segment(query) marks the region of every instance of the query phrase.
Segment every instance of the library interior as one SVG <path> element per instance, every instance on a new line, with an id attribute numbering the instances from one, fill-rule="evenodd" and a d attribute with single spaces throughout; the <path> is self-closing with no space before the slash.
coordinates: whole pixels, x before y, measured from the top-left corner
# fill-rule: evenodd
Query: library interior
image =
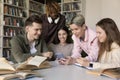
<path id="1" fill-rule="evenodd" d="M 119 80 L 120 78 L 120 65 L 118 57 L 120 57 L 119 53 L 117 54 L 120 49 L 120 41 L 117 42 L 117 38 L 114 37 L 109 36 L 109 31 L 107 32 L 105 37 L 113 39 L 113 43 L 112 44 L 109 40 L 110 45 L 106 43 L 102 45 L 102 44 L 103 43 L 98 40 L 102 40 L 98 37 L 98 35 L 93 36 L 95 32 L 95 34 L 100 34 L 99 27 L 101 30 L 101 24 L 104 28 L 104 26 L 102 23 L 102 18 L 104 22 L 106 21 L 104 20 L 115 20 L 116 23 L 115 26 L 118 25 L 118 33 L 120 29 L 119 24 L 120 18 L 118 18 L 120 11 L 118 10 L 120 6 L 119 3 L 120 1 L 116 0 L 91 0 L 93 1 L 87 0 L 0 0 L 0 66 L 0 80 L 21 80 L 25 79 L 26 80 L 83 80 Z M 30 33 L 36 36 L 35 34 L 41 35 L 36 39 L 32 42 L 32 45 L 29 41 L 27 49 L 24 49 L 20 48 L 18 49 L 25 50 L 26 50 L 25 55 L 22 56 L 24 58 L 28 52 L 31 54 L 26 56 L 30 58 L 28 58 L 23 62 L 17 63 L 17 65 L 12 62 L 11 59 L 13 57 L 12 52 L 11 40 L 16 36 L 23 34 L 28 37 L 29 32 L 25 31 L 28 30 L 32 29 L 30 28 L 26 28 L 26 25 L 27 24 L 27 26 L 33 26 L 33 23 L 25 23 L 33 15 L 37 15 L 42 20 L 47 20 L 49 21 L 40 21 L 36 22 L 41 26 L 42 24 L 42 29 L 44 29 L 40 31 L 42 32 Z M 98 57 L 102 58 L 98 53 L 103 52 L 98 50 L 98 46 L 104 52 L 102 56 L 108 56 L 111 58 L 105 58 L 108 60 L 103 60 L 103 62 L 101 58 L 100 66 L 97 62 L 99 58 Z M 58 5 L 54 4 L 52 6 L 55 10 L 52 10 L 52 8 L 46 7 L 48 2 L 49 3 L 53 3 L 51 2 L 56 2 L 60 6 L 60 10 L 55 9 Z M 116 53 L 116 55 L 112 54 L 112 50 L 110 53 L 110 48 L 111 46 L 117 48 Z M 45 40 L 46 41 L 40 42 L 39 41 L 37 46 L 37 40 L 41 39 L 42 34 L 43 30 L 45 36 L 43 36 Z M 20 72 L 27 73 L 24 78 L 17 74 L 18 73 L 22 73 Z M 50 16 L 55 12 L 55 13 L 59 13 L 55 19 Z M 103 66 L 105 62 L 109 64 L 108 64 L 106 69 L 102 69 Z M 77 34 L 77 30 L 78 28 L 82 30 L 83 33 L 81 33 Z M 93 70 L 94 65 L 96 65 L 100 67 L 100 69 L 97 69 Z M 86 36 L 89 32 L 90 31 L 92 35 L 88 36 L 89 40 L 87 40 Z M 115 63 L 115 65 L 110 64 L 110 62 L 114 63 L 114 61 L 118 61 L 119 64 Z M 105 53 L 104 51 L 108 51 L 111 55 L 107 54 L 103 55 Z M 106 22 L 106 26 L 110 26 L 114 21 L 107 25 L 107 21 Z M 44 55 L 44 51 L 47 51 L 50 50 L 50 52 L 45 52 L 48 54 Z M 112 36 L 114 35 L 115 30 L 112 32 L 113 29 L 110 30 L 113 34 Z M 90 27 L 94 32 L 93 32 L 89 29 L 89 25 L 93 27 Z M 67 27 L 67 30 L 59 27 Z M 62 41 L 65 42 L 64 45 L 61 46 Z M 82 53 L 87 55 L 84 57 L 82 57 Z M 43 17 L 43 15 L 47 15 L 47 18 Z M 19 56 L 21 57 L 21 55 L 17 54 L 14 56 Z M 26 78 L 28 74 L 30 74 L 30 77 Z M 42 54 L 37 54 L 38 51 L 42 52 L 40 53 Z M 51 17 L 53 20 L 51 23 L 50 21 Z M 67 38 L 69 38 L 70 36 L 70 38 L 67 43 Z M 69 51 L 69 54 L 60 54 L 63 53 L 68 53 Z M 115 40 L 117 44 L 113 44 Z M 60 18 L 63 18 L 60 23 Z M 80 24 L 79 21 L 84 21 Z M 54 43 L 55 40 L 55 45 L 49 43 Z M 19 59 L 15 58 L 14 59 L 21 61 Z M 101 46 L 106 47 L 105 48 L 101 48 Z M 96 44 L 100 42 L 101 45 L 98 45 L 100 44 Z M 77 54 L 73 55 L 73 53 L 74 52 Z M 19 46 L 15 48 L 17 50 Z M 42 49 L 46 47 L 48 48 L 46 49 Z M 108 65 L 109 66 L 112 65 L 109 69 Z M 31 77 L 31 73 L 34 73 Z M 11 77 L 11 74 L 15 74 L 14 76 L 12 75 Z M 88 30 L 88 31 L 85 32 L 84 30 Z M 20 53 L 21 52 L 14 52 L 16 53 Z M 103 27 L 102 29 L 104 31 L 105 31 Z M 94 54 L 89 54 L 89 53 L 93 53 Z M 117 34 L 117 30 L 116 28 L 116 32 Z M 34 54 L 34 53 L 38 55 L 34 55 Z M 115 60 L 112 56 L 114 56 Z M 75 17 L 80 16 L 77 18 Z M 51 12 L 48 11 L 50 11 L 51 8 Z M 112 57 L 113 61 L 111 59 Z M 83 63 L 86 62 L 86 64 Z M 104 4 L 107 3 L 109 4 Z M 31 21 L 33 20 L 32 18 Z M 43 43 L 46 42 L 45 44 Z M 93 60 L 91 59 L 94 58 Z M 14 65 L 15 67 L 12 66 Z M 48 15 L 49 12 L 49 16 Z"/>

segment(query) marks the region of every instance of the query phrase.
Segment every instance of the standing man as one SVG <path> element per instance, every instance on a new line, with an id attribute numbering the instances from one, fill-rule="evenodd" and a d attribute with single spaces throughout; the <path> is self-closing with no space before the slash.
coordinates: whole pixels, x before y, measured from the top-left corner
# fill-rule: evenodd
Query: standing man
<path id="1" fill-rule="evenodd" d="M 42 22 L 41 18 L 37 15 L 33 15 L 29 17 L 25 22 L 25 33 L 20 35 L 18 35 L 12 38 L 10 42 L 11 44 L 11 53 L 12 51 L 11 58 L 13 62 L 15 62 L 19 63 L 25 61 L 30 57 L 37 55 L 46 57 L 50 59 L 52 58 L 53 53 L 48 51 L 48 49 L 45 42 L 41 37 L 42 27 Z"/>
<path id="2" fill-rule="evenodd" d="M 47 44 L 51 43 L 55 43 L 55 44 L 59 41 L 57 37 L 57 31 L 61 28 L 65 26 L 65 19 L 66 21 L 65 16 L 61 15 L 60 13 L 61 9 L 58 3 L 53 1 L 49 1 L 51 2 L 47 2 L 46 5 L 46 14 L 44 14 L 41 16 L 43 23 L 42 27 L 43 25 L 42 29 L 43 27 L 43 33 L 42 31 L 43 34 L 42 35 L 44 38 Z"/>

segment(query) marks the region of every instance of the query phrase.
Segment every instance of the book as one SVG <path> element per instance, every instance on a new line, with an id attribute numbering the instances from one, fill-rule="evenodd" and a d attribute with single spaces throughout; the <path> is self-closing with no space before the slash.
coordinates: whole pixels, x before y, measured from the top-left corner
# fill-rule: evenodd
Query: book
<path id="1" fill-rule="evenodd" d="M 36 73 L 32 71 L 27 71 L 25 72 L 19 72 L 12 74 L 8 74 L 0 75 L 0 80 L 19 80 L 28 79 L 29 78 L 36 77 L 37 73 Z"/>
<path id="2" fill-rule="evenodd" d="M 51 67 L 51 66 L 47 60 L 46 62 L 47 57 L 37 56 L 36 56 L 32 58 L 27 61 L 24 62 L 18 65 L 16 69 L 19 70 L 31 70 L 36 69 L 47 68 Z"/>
<path id="3" fill-rule="evenodd" d="M 15 73 L 16 72 L 15 68 L 4 58 L 0 58 L 0 74 L 2 74 Z"/>
<path id="4" fill-rule="evenodd" d="M 14 73 L 21 71 L 30 70 L 36 69 L 47 68 L 51 67 L 51 66 L 48 61 L 46 61 L 47 58 L 46 57 L 36 56 L 34 57 L 33 57 L 26 61 L 22 63 L 17 64 L 17 65 L 12 64 L 8 63 L 10 62 L 8 61 L 4 58 L 0 58 L 0 66 L 1 64 L 0 69 L 0 74 Z"/>
<path id="5" fill-rule="evenodd" d="M 105 70 L 99 69 L 91 70 L 87 71 L 87 73 L 94 74 L 94 75 L 98 75 L 101 76 L 99 75 L 110 77 L 111 78 L 120 79 L 120 67 L 116 67 L 118 68 L 113 68 L 103 69 Z"/>

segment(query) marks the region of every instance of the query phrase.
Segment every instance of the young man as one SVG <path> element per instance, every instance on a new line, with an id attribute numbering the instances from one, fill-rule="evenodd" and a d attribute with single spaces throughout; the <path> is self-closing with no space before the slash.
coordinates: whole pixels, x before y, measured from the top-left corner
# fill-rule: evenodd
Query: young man
<path id="1" fill-rule="evenodd" d="M 60 14 L 60 9 L 61 9 L 58 3 L 54 1 L 49 1 L 51 2 L 47 2 L 45 7 L 46 9 L 46 14 L 43 14 L 41 17 L 43 22 L 43 26 L 42 24 L 43 28 L 42 35 L 45 40 L 47 44 L 53 43 L 56 44 L 59 40 L 57 38 L 57 30 L 58 30 L 63 27 L 65 26 L 65 21 L 66 23 L 65 18 L 66 17 Z"/>
<path id="2" fill-rule="evenodd" d="M 36 55 L 48 57 L 49 59 L 52 58 L 53 53 L 48 51 L 48 49 L 45 42 L 41 37 L 42 27 L 42 21 L 38 15 L 32 15 L 34 16 L 30 16 L 25 22 L 25 33 L 17 36 L 13 37 L 10 42 L 11 42 L 11 52 L 12 52 L 11 56 L 11 60 L 14 62 L 15 62 L 19 63 L 24 61 L 31 57 Z"/>

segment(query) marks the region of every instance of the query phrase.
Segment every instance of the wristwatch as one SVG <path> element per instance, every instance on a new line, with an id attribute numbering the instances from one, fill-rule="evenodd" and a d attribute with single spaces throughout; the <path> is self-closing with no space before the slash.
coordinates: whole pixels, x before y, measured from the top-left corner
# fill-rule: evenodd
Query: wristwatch
<path id="1" fill-rule="evenodd" d="M 89 67 L 93 67 L 93 63 L 89 63 Z"/>

